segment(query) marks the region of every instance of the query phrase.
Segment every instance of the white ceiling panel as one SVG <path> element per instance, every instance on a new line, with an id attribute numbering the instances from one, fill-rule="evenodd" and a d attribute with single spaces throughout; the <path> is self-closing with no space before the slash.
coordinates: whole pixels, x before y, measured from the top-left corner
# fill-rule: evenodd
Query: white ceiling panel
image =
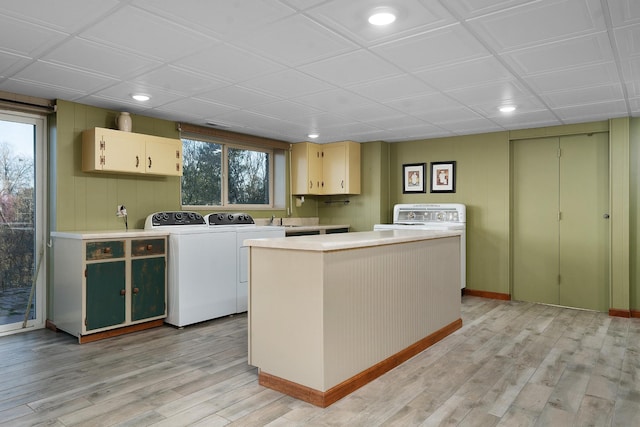
<path id="1" fill-rule="evenodd" d="M 499 53 L 506 51 L 584 35 L 594 32 L 606 31 L 600 0 L 558 0 L 554 1 L 540 1 L 526 3 L 520 6 L 469 20 L 469 25 Z"/>
<path id="2" fill-rule="evenodd" d="M 334 89 L 336 87 L 326 82 L 293 69 L 287 69 L 282 71 L 253 78 L 243 82 L 242 86 L 262 91 L 277 96 L 284 98 L 293 98 L 330 89 Z"/>
<path id="3" fill-rule="evenodd" d="M 612 61 L 611 43 L 607 32 L 600 32 L 567 40 L 550 43 L 515 51 L 502 55 L 503 60 L 510 65 L 518 72 L 523 75 L 528 75 L 589 65 Z"/>
<path id="4" fill-rule="evenodd" d="M 560 70 L 552 73 L 546 73 L 525 77 L 526 81 L 530 84 L 533 89 L 540 93 L 552 92 L 564 90 L 584 88 L 592 86 L 609 85 L 615 84 L 619 82 L 619 77 L 617 68 L 614 62 L 610 62 L 581 68 Z"/>
<path id="5" fill-rule="evenodd" d="M 301 15 L 297 15 L 280 21 L 280 25 L 271 27 L 260 33 L 242 38 L 237 43 L 249 50 L 260 54 L 289 66 L 300 66 L 308 63 L 355 50 L 357 46 L 332 31 Z"/>
<path id="6" fill-rule="evenodd" d="M 212 42 L 211 39 L 193 31 L 186 27 L 177 25 L 169 20 L 157 17 L 137 8 L 127 6 L 117 11 L 83 31 L 79 36 L 98 42 L 110 45 L 145 57 L 163 61 L 172 61 L 185 56 L 190 53 L 200 50 Z"/>
<path id="7" fill-rule="evenodd" d="M 516 78 L 499 61 L 492 57 L 486 57 L 477 60 L 460 63 L 441 68 L 415 72 L 415 75 L 431 86 L 441 91 L 445 92 L 462 88 L 482 85 L 491 82 L 513 80 Z"/>
<path id="8" fill-rule="evenodd" d="M 278 99 L 270 95 L 264 94 L 251 89 L 235 86 L 227 86 L 200 94 L 197 98 L 239 108 L 246 108 L 265 104 L 276 101 Z"/>
<path id="9" fill-rule="evenodd" d="M 204 14 L 202 8 L 203 0 L 133 0 L 134 5 L 157 14 L 182 25 L 223 39 L 227 39 L 252 32 L 259 32 L 267 25 L 295 13 L 293 9 L 280 2 L 272 0 L 228 0 L 216 2 L 216 10 Z"/>
<path id="10" fill-rule="evenodd" d="M 337 86 L 347 86 L 361 82 L 367 82 L 400 74 L 400 70 L 388 62 L 383 60 L 364 49 L 361 49 L 356 51 L 315 62 L 312 64 L 300 67 L 300 70 Z"/>
<path id="11" fill-rule="evenodd" d="M 324 24 L 330 26 L 361 45 L 366 46 L 394 38 L 402 37 L 455 23 L 455 19 L 439 3 L 431 1 L 405 0 L 372 1 L 368 0 L 351 0 L 347 2 L 343 0 L 334 0 L 325 3 L 309 11 L 309 16 Z M 378 27 L 370 25 L 367 20 L 369 15 L 375 10 L 383 7 L 394 11 L 397 16 L 397 24 L 385 27 Z"/>
<path id="12" fill-rule="evenodd" d="M 232 130 L 294 142 L 306 139 L 308 131 L 320 132 L 319 142 L 341 139 L 398 141 L 580 122 L 626 116 L 640 116 L 640 0 L 231 0 L 219 1 L 187 0 L 68 0 L 64 2 L 5 0 L 0 8 L 0 90 L 37 97 L 65 99 L 99 107 L 203 125 L 210 119 Z M 366 22 L 368 9 L 385 5 L 397 10 L 397 21 L 384 28 L 374 28 Z M 496 110 L 504 102 L 516 103 L 518 110 L 507 117 Z M 134 102 L 130 95 L 140 91 L 152 96 L 147 103 Z"/>
<path id="13" fill-rule="evenodd" d="M 77 38 L 73 38 L 42 56 L 45 61 L 54 63 L 68 67 L 72 67 L 99 74 L 119 79 L 128 78 L 142 71 L 151 69 L 160 65 L 160 62 L 152 60 L 108 46 L 100 44 L 87 40 Z"/>
<path id="14" fill-rule="evenodd" d="M 59 2 L 44 0 L 32 0 L 28 1 L 20 0 L 2 0 L 2 11 L 6 14 L 39 25 L 47 27 L 71 34 L 97 20 L 106 12 L 117 7 L 120 2 L 113 0 L 65 0 L 64 8 Z"/>
<path id="15" fill-rule="evenodd" d="M 183 57 L 176 65 L 182 68 L 188 69 L 199 73 L 209 75 L 230 82 L 240 82 L 254 78 L 262 75 L 279 71 L 285 68 L 267 59 L 259 57 L 234 46 L 222 43 L 217 43 L 197 53 Z"/>
<path id="16" fill-rule="evenodd" d="M 405 74 L 401 74 L 393 77 L 381 79 L 371 82 L 363 83 L 348 87 L 350 90 L 372 100 L 383 103 L 416 95 L 429 93 L 433 93 L 434 89 L 419 79 L 413 76 Z"/>
<path id="17" fill-rule="evenodd" d="M 636 23 L 640 23 L 640 3 L 636 0 L 617 0 L 607 2 L 614 27 L 632 24 Z"/>
<path id="18" fill-rule="evenodd" d="M 371 50 L 407 72 L 414 72 L 423 69 L 440 67 L 458 62 L 462 62 L 487 56 L 489 52 L 484 49 L 482 45 L 467 32 L 462 25 L 457 24 L 440 29 L 372 47 Z"/>

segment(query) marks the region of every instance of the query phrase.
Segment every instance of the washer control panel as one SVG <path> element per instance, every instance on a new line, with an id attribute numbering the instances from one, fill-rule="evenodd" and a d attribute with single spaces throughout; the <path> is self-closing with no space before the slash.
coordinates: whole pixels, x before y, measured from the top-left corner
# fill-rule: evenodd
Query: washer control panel
<path id="1" fill-rule="evenodd" d="M 206 223 L 203 216 L 196 212 L 180 211 L 168 211 L 166 212 L 159 212 L 149 215 L 145 224 L 145 229 L 163 226 L 177 226 L 200 225 L 206 225 Z"/>
<path id="2" fill-rule="evenodd" d="M 214 213 L 207 215 L 208 221 L 208 226 L 223 225 L 242 225 L 253 224 L 255 223 L 253 219 L 249 214 L 245 213 L 228 213 L 224 212 L 222 213 Z"/>

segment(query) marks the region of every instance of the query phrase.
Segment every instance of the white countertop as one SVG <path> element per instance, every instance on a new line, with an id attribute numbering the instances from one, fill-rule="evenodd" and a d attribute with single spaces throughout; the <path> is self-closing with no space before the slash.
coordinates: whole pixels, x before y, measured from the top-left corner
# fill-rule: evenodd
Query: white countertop
<path id="1" fill-rule="evenodd" d="M 101 239 L 124 238 L 149 237 L 160 237 L 170 234 L 166 231 L 149 230 L 139 229 L 130 229 L 128 230 L 111 230 L 97 231 L 93 230 L 83 231 L 55 231 L 50 233 L 51 237 L 67 238 L 72 239 Z"/>
<path id="2" fill-rule="evenodd" d="M 245 240 L 244 244 L 248 246 L 267 248 L 315 251 L 331 251 L 394 244 L 456 236 L 462 236 L 461 231 L 445 230 L 382 230 L 374 231 L 314 235 L 287 237 L 283 238 L 251 239 Z"/>

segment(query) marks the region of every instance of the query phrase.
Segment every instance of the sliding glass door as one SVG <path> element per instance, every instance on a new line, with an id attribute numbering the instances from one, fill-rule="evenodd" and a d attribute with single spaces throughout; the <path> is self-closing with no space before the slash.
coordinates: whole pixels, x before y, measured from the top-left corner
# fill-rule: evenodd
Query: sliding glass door
<path id="1" fill-rule="evenodd" d="M 45 163 L 45 142 L 44 138 L 45 122 L 43 117 L 25 114 L 0 112 L 0 335 L 44 326 L 45 305 L 44 292 L 45 274 L 44 203 Z"/>

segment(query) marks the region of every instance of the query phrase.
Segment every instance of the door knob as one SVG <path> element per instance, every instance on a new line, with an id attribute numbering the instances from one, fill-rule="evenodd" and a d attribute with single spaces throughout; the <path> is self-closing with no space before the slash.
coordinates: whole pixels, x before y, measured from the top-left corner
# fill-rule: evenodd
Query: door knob
<path id="1" fill-rule="evenodd" d="M 609 219 L 610 217 L 611 216 L 607 213 L 605 213 L 604 215 L 603 213 L 603 218 L 605 219 Z"/>

